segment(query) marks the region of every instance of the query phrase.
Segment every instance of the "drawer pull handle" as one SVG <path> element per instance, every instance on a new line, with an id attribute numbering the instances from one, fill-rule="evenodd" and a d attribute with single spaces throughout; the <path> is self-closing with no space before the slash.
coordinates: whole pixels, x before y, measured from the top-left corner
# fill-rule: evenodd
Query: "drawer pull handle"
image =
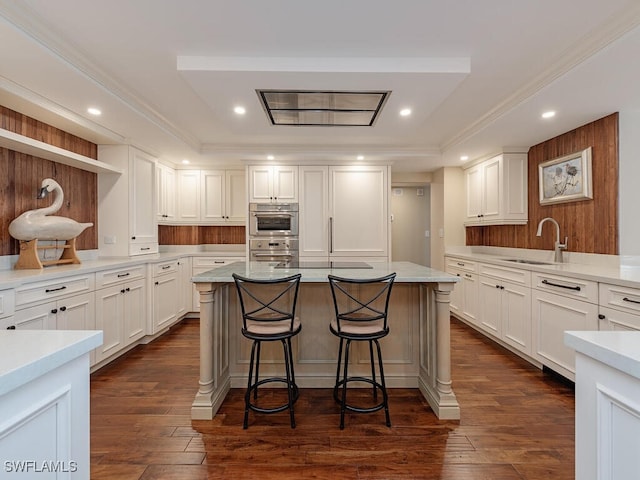
<path id="1" fill-rule="evenodd" d="M 457 262 L 457 265 L 460 266 L 465 266 L 465 263 L 459 262 Z"/>
<path id="2" fill-rule="evenodd" d="M 222 264 L 226 262 L 224 261 L 223 261 L 215 260 L 214 263 L 217 264 Z"/>
<path id="3" fill-rule="evenodd" d="M 144 247 L 139 249 L 142 251 L 150 250 L 152 248 L 150 247 Z"/>
<path id="4" fill-rule="evenodd" d="M 117 275 L 118 278 L 121 278 L 126 277 L 130 275 L 129 271 L 128 273 L 120 274 Z"/>
<path id="5" fill-rule="evenodd" d="M 549 281 L 543 278 L 542 283 L 551 286 L 558 287 L 568 289 L 570 290 L 581 291 L 581 287 L 579 286 L 571 286 L 554 283 Z"/>
<path id="6" fill-rule="evenodd" d="M 634 300 L 627 297 L 624 297 L 623 300 L 624 301 L 637 304 L 640 304 L 640 301 Z"/>
<path id="7" fill-rule="evenodd" d="M 56 292 L 54 291 L 59 291 L 63 290 L 67 288 L 66 286 L 62 286 L 60 287 L 51 289 L 47 289 L 46 288 L 45 293 Z"/>
<path id="8" fill-rule="evenodd" d="M 167 265 L 162 267 L 161 266 L 162 270 L 165 270 L 171 268 L 171 265 Z"/>

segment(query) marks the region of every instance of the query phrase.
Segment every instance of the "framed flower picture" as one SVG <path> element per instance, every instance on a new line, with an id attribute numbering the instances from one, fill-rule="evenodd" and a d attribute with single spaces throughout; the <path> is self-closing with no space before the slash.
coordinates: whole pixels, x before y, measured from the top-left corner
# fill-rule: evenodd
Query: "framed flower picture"
<path id="1" fill-rule="evenodd" d="M 576 201 L 592 199 L 591 146 L 581 151 L 541 163 L 538 167 L 540 204 L 542 205 Z"/>

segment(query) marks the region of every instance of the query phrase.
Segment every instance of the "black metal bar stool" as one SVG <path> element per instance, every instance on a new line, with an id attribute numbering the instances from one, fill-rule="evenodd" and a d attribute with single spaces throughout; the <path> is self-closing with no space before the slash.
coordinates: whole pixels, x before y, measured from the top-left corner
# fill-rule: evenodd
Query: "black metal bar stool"
<path id="1" fill-rule="evenodd" d="M 368 413 L 385 409 L 386 425 L 391 426 L 381 350 L 379 340 L 389 333 L 387 316 L 390 295 L 396 273 L 372 279 L 351 279 L 328 275 L 335 308 L 335 317 L 330 324 L 330 331 L 340 339 L 335 383 L 333 391 L 334 398 L 341 406 L 340 428 L 344 429 L 344 418 L 346 410 L 359 413 Z M 371 367 L 371 378 L 348 375 L 349 353 L 352 341 L 368 341 Z M 369 407 L 357 406 L 347 402 L 347 385 L 353 382 L 363 382 L 371 384 L 373 388 L 373 400 L 377 402 L 378 389 L 382 394 L 382 401 Z M 379 374 L 379 382 L 376 377 L 373 348 L 374 343 L 377 351 Z M 344 363 L 342 377 L 340 377 L 342 361 Z"/>
<path id="2" fill-rule="evenodd" d="M 248 418 L 250 410 L 264 414 L 280 412 L 289 409 L 291 428 L 295 428 L 294 405 L 300 394 L 295 380 L 294 367 L 291 344 L 291 339 L 301 331 L 301 322 L 295 315 L 297 299 L 301 274 L 282 278 L 263 280 L 252 279 L 233 274 L 234 281 L 239 295 L 243 321 L 242 334 L 253 342 L 251 352 L 247 389 L 245 395 L 245 408 L 243 428 L 248 429 Z M 283 347 L 285 368 L 285 377 L 270 377 L 259 380 L 259 374 L 261 343 L 267 341 L 280 341 Z M 260 407 L 257 403 L 259 386 L 276 382 L 286 384 L 288 402 L 274 407 Z M 250 401 L 252 392 L 254 402 Z"/>

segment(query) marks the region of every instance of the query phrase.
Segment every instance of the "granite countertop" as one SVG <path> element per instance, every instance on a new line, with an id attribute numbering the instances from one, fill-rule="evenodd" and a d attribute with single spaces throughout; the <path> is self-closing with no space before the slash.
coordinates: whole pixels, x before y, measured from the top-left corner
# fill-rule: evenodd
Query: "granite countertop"
<path id="1" fill-rule="evenodd" d="M 12 391 L 33 380 L 90 351 L 94 348 L 102 344 L 103 337 L 102 331 L 90 331 L 74 330 L 70 331 L 56 330 L 0 330 L 0 396 Z"/>
<path id="2" fill-rule="evenodd" d="M 624 331 L 567 331 L 564 338 L 565 344 L 579 352 L 636 378 L 640 380 L 640 332 Z"/>
<path id="3" fill-rule="evenodd" d="M 452 275 L 427 267 L 407 262 L 367 262 L 374 268 L 335 268 L 331 269 L 325 268 L 278 268 L 268 262 L 237 262 L 232 264 L 211 270 L 192 277 L 192 282 L 213 283 L 222 283 L 233 282 L 232 274 L 235 273 L 249 278 L 266 279 L 278 278 L 301 273 L 302 275 L 301 282 L 327 282 L 328 274 L 350 278 L 370 278 L 381 277 L 394 272 L 397 274 L 395 282 L 412 283 L 459 282 L 459 277 Z"/>

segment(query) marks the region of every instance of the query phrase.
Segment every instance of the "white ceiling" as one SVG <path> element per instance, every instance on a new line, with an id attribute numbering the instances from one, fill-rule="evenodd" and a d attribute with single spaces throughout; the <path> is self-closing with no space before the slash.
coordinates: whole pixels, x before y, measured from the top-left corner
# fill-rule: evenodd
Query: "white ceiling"
<path id="1" fill-rule="evenodd" d="M 473 160 L 505 150 L 524 149 L 613 112 L 640 108 L 640 61 L 640 2 L 636 0 L 403 0 L 392 2 L 385 0 L 237 0 L 109 0 L 0 0 L 0 103 L 99 143 L 127 142 L 137 146 L 172 164 L 189 158 L 193 165 L 227 165 L 244 161 L 264 161 L 269 153 L 282 162 L 353 162 L 358 154 L 369 160 L 393 162 L 393 171 L 430 172 L 441 166 L 461 165 L 459 158 L 464 153 Z M 393 92 L 374 127 L 271 127 L 254 90 L 258 89 L 345 90 L 389 90 Z M 85 113 L 88 106 L 98 106 L 104 113 L 97 118 Z M 558 112 L 554 119 L 543 121 L 539 115 L 550 108 Z M 239 118 L 232 110 L 238 103 L 246 107 L 247 114 Z M 413 109 L 411 117 L 400 117 L 397 112 L 406 106 Z"/>

